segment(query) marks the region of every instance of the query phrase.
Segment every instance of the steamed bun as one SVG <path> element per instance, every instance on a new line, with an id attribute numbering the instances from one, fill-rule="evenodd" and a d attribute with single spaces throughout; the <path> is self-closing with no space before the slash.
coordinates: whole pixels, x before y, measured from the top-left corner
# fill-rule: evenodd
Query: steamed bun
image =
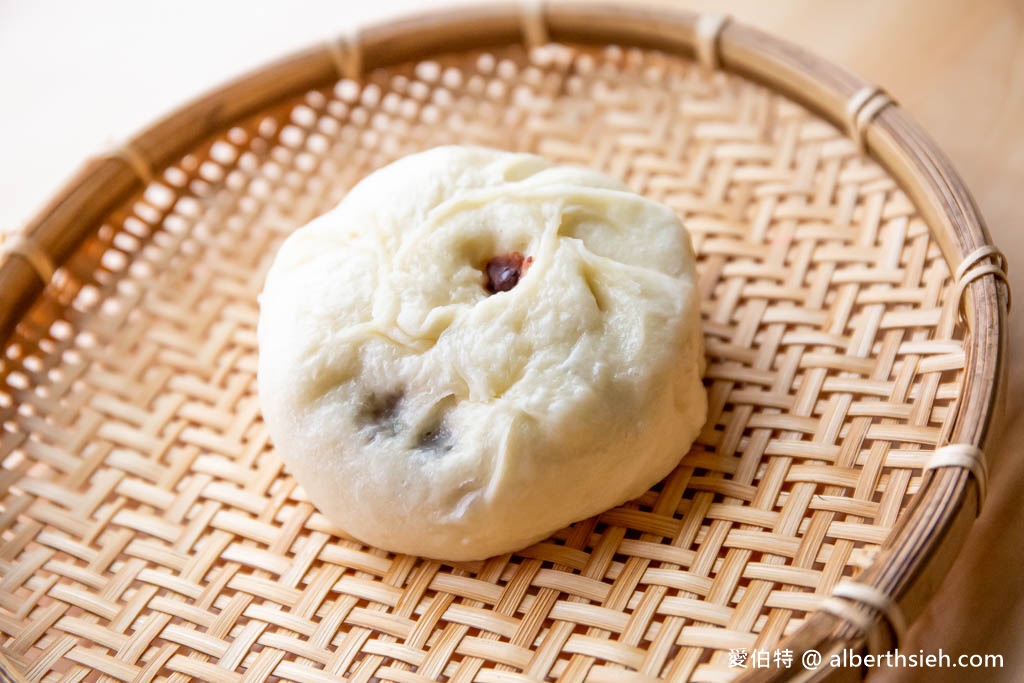
<path id="1" fill-rule="evenodd" d="M 337 526 L 360 540 L 388 550 L 450 560 L 478 559 L 522 548 L 571 523 L 637 497 L 670 472 L 689 448 L 706 418 L 702 344 L 691 239 L 673 210 L 626 190 L 617 180 L 584 168 L 554 165 L 536 156 L 452 145 L 405 157 L 363 179 L 337 207 L 289 236 L 268 273 L 260 304 L 258 386 L 264 417 L 276 449 L 315 505 Z"/>

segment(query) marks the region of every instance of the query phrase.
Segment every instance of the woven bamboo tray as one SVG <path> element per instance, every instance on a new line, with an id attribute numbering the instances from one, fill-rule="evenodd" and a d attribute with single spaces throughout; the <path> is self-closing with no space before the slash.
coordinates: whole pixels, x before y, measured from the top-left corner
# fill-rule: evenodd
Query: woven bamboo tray
<path id="1" fill-rule="evenodd" d="M 624 3 L 463 9 L 378 26 L 268 66 L 185 107 L 84 168 L 20 235 L 7 242 L 0 272 L 0 417 L 0 662 L 9 678 L 52 681 L 102 680 L 503 681 L 777 680 L 804 674 L 804 651 L 889 650 L 921 609 L 965 540 L 983 493 L 984 460 L 1004 368 L 1007 295 L 1003 265 L 963 184 L 934 145 L 883 92 L 790 45 L 734 22 Z M 669 477 L 640 499 L 580 523 L 521 553 L 478 563 L 448 564 L 389 554 L 346 538 L 315 511 L 273 454 L 254 395 L 256 296 L 278 243 L 293 229 L 334 204 L 367 172 L 403 154 L 453 141 L 490 145 L 598 167 L 678 210 L 697 246 L 708 357 L 709 420 L 698 443 Z M 792 649 L 792 666 L 734 668 L 731 650 Z M 860 671 L 825 668 L 810 676 L 856 677 Z"/>

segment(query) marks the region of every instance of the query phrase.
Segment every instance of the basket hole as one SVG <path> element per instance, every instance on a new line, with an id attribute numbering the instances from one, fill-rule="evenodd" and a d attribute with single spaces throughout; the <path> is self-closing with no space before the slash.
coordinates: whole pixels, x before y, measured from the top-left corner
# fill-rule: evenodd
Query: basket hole
<path id="1" fill-rule="evenodd" d="M 337 98 L 343 102 L 349 104 L 355 104 L 359 98 L 360 87 L 358 83 L 352 80 L 344 79 L 335 84 L 334 93 Z"/>
<path id="2" fill-rule="evenodd" d="M 232 144 L 239 147 L 243 146 L 249 140 L 249 134 L 243 127 L 236 126 L 229 129 L 226 136 L 228 141 Z"/>
<path id="3" fill-rule="evenodd" d="M 300 105 L 294 108 L 291 113 L 291 119 L 294 124 L 306 128 L 310 128 L 315 124 L 317 116 L 316 112 L 308 106 Z"/>
<path id="4" fill-rule="evenodd" d="M 430 83 L 436 83 L 441 73 L 441 66 L 437 61 L 427 60 L 417 64 L 414 71 L 416 77 L 425 82 Z"/>
<path id="5" fill-rule="evenodd" d="M 380 86 L 374 83 L 370 83 L 363 88 L 359 100 L 362 105 L 369 107 L 375 107 L 380 103 L 382 96 L 382 91 Z"/>
<path id="6" fill-rule="evenodd" d="M 305 132 L 300 128 L 290 124 L 283 128 L 280 135 L 280 139 L 283 144 L 293 149 L 301 146 L 305 136 Z"/>
<path id="7" fill-rule="evenodd" d="M 490 53 L 483 53 L 477 58 L 476 67 L 478 71 L 484 74 L 490 74 L 495 69 L 496 63 L 496 59 L 494 55 Z"/>
<path id="8" fill-rule="evenodd" d="M 224 177 L 223 169 L 215 163 L 211 161 L 204 161 L 200 167 L 199 173 L 202 178 L 212 183 L 219 183 Z"/>
<path id="9" fill-rule="evenodd" d="M 224 141 L 217 141 L 211 146 L 210 153 L 211 159 L 224 166 L 232 165 L 238 157 L 238 148 Z"/>
<path id="10" fill-rule="evenodd" d="M 275 135 L 278 129 L 278 122 L 272 117 L 265 117 L 258 123 L 257 131 L 260 136 L 264 138 L 269 138 Z"/>

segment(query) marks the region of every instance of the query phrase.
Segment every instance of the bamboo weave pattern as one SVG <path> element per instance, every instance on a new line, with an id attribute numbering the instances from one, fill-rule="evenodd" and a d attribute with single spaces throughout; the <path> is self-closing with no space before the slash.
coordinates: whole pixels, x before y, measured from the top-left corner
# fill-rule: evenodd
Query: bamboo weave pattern
<path id="1" fill-rule="evenodd" d="M 138 200 L 114 213 L 59 272 L 6 349 L 0 379 L 0 650 L 30 681 L 161 680 L 431 681 L 729 679 L 729 649 L 774 646 L 824 600 L 838 581 L 867 565 L 919 485 L 922 468 L 947 427 L 964 362 L 947 266 L 914 208 L 890 177 L 833 127 L 765 88 L 652 51 L 547 46 L 459 54 L 370 74 L 363 85 L 343 80 L 238 125 L 160 174 Z M 453 141 L 517 149 L 597 167 L 678 211 L 695 237 L 707 344 L 710 417 L 699 442 L 669 477 L 642 498 L 572 527 L 517 555 L 457 566 L 387 554 L 340 536 L 309 503 L 272 452 L 255 395 L 257 294 L 278 243 L 292 229 L 330 207 L 365 173 L 406 153 Z"/>

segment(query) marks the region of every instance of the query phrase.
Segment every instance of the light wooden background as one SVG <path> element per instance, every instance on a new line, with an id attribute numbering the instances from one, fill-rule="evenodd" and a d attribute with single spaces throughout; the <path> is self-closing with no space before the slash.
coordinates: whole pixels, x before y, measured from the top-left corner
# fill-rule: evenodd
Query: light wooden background
<path id="1" fill-rule="evenodd" d="M 240 0 L 177 0 L 172 3 L 102 0 L 80 3 L 51 0 L 0 0 L 0 231 L 18 228 L 83 158 L 128 135 L 158 115 L 223 80 L 291 50 L 335 35 L 344 27 L 433 4 L 424 0 L 297 0 L 258 5 Z M 703 11 L 723 12 L 801 44 L 885 87 L 934 137 L 955 163 L 979 202 L 995 240 L 1010 258 L 1012 283 L 1024 305 L 1024 65 L 1024 0 L 777 0 L 665 0 Z M 1007 662 L 1004 670 L 925 669 L 874 672 L 876 681 L 1024 681 L 1024 448 L 1024 358 L 1024 315 L 1012 319 L 1007 428 L 1001 446 L 994 453 L 988 504 L 959 560 L 902 649 L 906 652 L 999 653 Z"/>

